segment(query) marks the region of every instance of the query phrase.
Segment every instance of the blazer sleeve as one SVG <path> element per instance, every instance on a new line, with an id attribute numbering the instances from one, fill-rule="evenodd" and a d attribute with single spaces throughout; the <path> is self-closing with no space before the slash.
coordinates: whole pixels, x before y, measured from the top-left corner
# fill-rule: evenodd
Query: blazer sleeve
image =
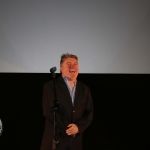
<path id="1" fill-rule="evenodd" d="M 43 89 L 43 95 L 42 102 L 43 110 L 43 114 L 47 120 L 53 124 L 54 120 L 54 115 L 52 109 L 54 106 L 54 92 L 52 87 L 51 84 L 45 83 Z M 66 127 L 64 124 L 63 118 L 57 113 L 56 120 L 57 118 L 56 122 L 57 120 L 57 125 L 59 128 L 60 129 L 64 131 L 65 131 Z"/>

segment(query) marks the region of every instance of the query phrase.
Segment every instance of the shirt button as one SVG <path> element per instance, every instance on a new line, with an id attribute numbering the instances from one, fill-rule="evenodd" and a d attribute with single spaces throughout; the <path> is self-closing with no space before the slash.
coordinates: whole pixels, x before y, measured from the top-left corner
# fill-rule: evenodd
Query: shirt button
<path id="1" fill-rule="evenodd" d="M 75 113 L 74 109 L 73 112 Z"/>

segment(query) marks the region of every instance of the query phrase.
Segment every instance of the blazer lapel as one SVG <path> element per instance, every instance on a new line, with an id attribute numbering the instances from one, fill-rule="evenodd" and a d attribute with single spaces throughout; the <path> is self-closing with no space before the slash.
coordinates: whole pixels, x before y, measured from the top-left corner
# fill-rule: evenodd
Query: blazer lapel
<path id="1" fill-rule="evenodd" d="M 73 107 L 72 102 L 69 91 L 65 82 L 63 78 L 64 77 L 60 77 L 58 80 L 58 85 L 61 89 L 62 91 L 65 95 L 69 104 Z"/>
<path id="2" fill-rule="evenodd" d="M 80 96 L 80 90 L 81 92 L 80 86 L 78 81 L 76 84 L 76 86 L 75 97 L 74 102 L 74 106 L 75 108 L 77 104 Z"/>

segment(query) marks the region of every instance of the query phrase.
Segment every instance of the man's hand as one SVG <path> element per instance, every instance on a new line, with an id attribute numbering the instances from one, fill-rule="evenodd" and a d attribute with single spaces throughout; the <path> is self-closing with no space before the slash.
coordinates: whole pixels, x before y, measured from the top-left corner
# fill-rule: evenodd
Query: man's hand
<path id="1" fill-rule="evenodd" d="M 66 127 L 68 128 L 66 131 L 67 135 L 71 135 L 75 136 L 78 132 L 79 131 L 78 127 L 74 124 L 70 124 Z"/>

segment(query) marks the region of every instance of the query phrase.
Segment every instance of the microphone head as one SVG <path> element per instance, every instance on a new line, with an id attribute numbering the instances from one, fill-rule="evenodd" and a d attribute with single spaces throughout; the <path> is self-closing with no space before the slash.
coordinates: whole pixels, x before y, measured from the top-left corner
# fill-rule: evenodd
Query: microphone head
<path id="1" fill-rule="evenodd" d="M 58 69 L 56 67 L 52 67 L 50 70 L 51 73 L 53 73 Z"/>

